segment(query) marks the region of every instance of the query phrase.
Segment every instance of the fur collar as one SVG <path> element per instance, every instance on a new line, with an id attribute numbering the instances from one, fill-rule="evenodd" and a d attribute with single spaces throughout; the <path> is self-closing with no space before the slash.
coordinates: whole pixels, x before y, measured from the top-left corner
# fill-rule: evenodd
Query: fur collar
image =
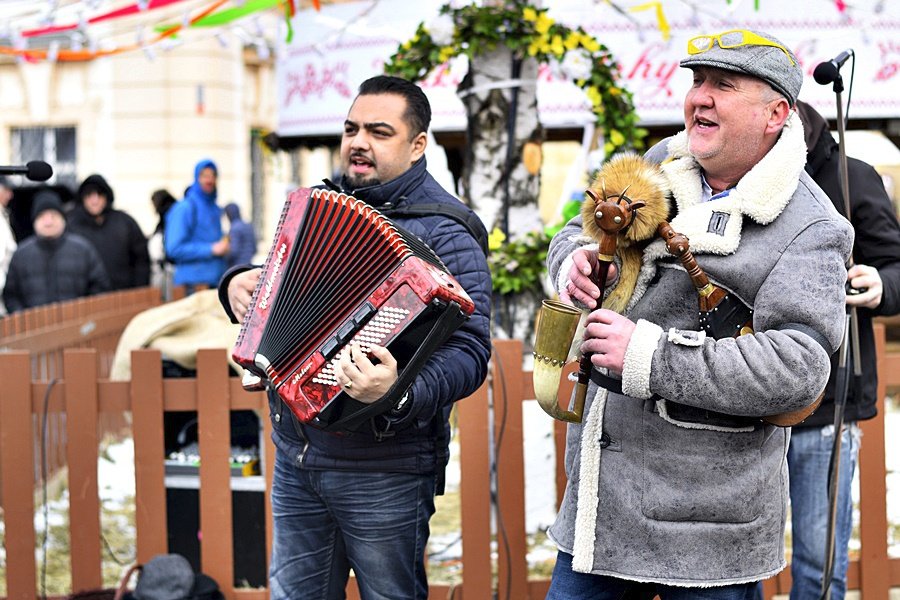
<path id="1" fill-rule="evenodd" d="M 796 112 L 792 111 L 779 139 L 771 150 L 738 183 L 725 198 L 701 202 L 702 187 L 699 163 L 689 154 L 687 132 L 682 131 L 670 140 L 667 148 L 668 157 L 661 165 L 677 207 L 677 215 L 670 222 L 674 230 L 688 236 L 692 253 L 726 255 L 734 253 L 740 244 L 743 218 L 747 217 L 762 225 L 770 223 L 781 214 L 795 192 L 806 161 L 806 149 L 801 122 Z M 627 308 L 633 307 L 639 300 L 656 271 L 655 261 L 669 257 L 664 240 L 658 238 L 644 249 L 643 265 L 633 294 Z M 725 223 L 720 233 L 710 232 L 713 218 Z"/>
<path id="2" fill-rule="evenodd" d="M 744 176 L 726 197 L 701 203 L 700 166 L 689 153 L 687 132 L 683 130 L 669 141 L 668 148 L 669 158 L 661 166 L 673 193 L 677 208 L 677 215 L 670 223 L 675 230 L 688 236 L 694 253 L 732 254 L 740 243 L 742 219 L 745 216 L 762 225 L 770 223 L 782 212 L 795 192 L 806 161 L 806 149 L 801 122 L 796 112 L 792 112 L 778 141 L 769 153 Z M 729 215 L 723 235 L 708 232 L 714 212 Z M 666 257 L 665 243 L 658 239 L 648 249 L 653 258 Z"/>

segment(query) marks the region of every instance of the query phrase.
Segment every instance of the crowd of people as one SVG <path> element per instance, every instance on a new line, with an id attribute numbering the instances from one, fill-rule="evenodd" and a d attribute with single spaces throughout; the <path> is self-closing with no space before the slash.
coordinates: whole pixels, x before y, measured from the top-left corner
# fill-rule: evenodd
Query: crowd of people
<path id="1" fill-rule="evenodd" d="M 804 74 L 796 55 L 776 38 L 760 31 L 734 30 L 693 38 L 680 65 L 694 75 L 684 98 L 684 130 L 650 147 L 643 159 L 658 169 L 672 198 L 669 222 L 689 239 L 691 251 L 709 278 L 752 311 L 752 323 L 739 336 L 721 335 L 701 325 L 695 284 L 660 239 L 647 243 L 634 291 L 621 314 L 601 306 L 617 283 L 618 265 L 609 256 L 605 291 L 597 285 L 598 241 L 587 236 L 579 214 L 551 240 L 546 265 L 560 299 L 582 309 L 586 316 L 581 348 L 593 366 L 583 423 L 568 424 L 565 463 L 568 487 L 549 535 L 559 548 L 548 599 L 756 599 L 760 582 L 786 568 L 784 537 L 789 506 L 793 506 L 792 600 L 816 599 L 825 587 L 836 600 L 844 597 L 852 513 L 849 489 L 859 444 L 857 422 L 876 415 L 872 316 L 900 312 L 900 225 L 875 169 L 851 158 L 849 215 L 838 186 L 838 150 L 823 117 L 798 99 Z M 474 301 L 472 316 L 440 345 L 388 407 L 358 427 L 334 436 L 298 416 L 270 385 L 267 394 L 276 452 L 272 489 L 273 529 L 269 593 L 272 598 L 341 599 L 352 568 L 363 598 L 428 598 L 425 547 L 436 494 L 441 494 L 449 452 L 450 408 L 484 382 L 490 356 L 491 279 L 474 214 L 430 176 L 424 156 L 432 110 L 420 86 L 395 77 L 375 76 L 362 83 L 344 121 L 339 182 L 325 185 L 395 214 L 396 225 L 424 241 Z M 245 316 L 263 270 L 252 262 L 257 238 L 236 204 L 218 206 L 216 163 L 202 159 L 181 201 L 162 189 L 152 195 L 160 220 L 149 242 L 131 217 L 113 207 L 114 191 L 101 175 L 91 175 L 79 186 L 77 206 L 67 214 L 58 195 L 49 189 L 36 193 L 32 209 L 35 235 L 17 244 L 0 224 L 0 265 L 6 277 L 2 298 L 9 312 L 59 300 L 172 279 L 175 285 L 216 287 L 225 312 L 237 323 Z M 333 378 L 343 394 L 361 404 L 373 404 L 393 393 L 402 371 L 401 356 L 372 342 L 365 352 L 356 341 L 345 344 L 333 361 Z M 851 380 L 846 396 L 834 383 L 849 310 L 860 314 L 860 356 L 865 375 Z M 830 527 L 827 488 L 831 443 L 837 433 L 845 436 L 835 526 Z M 793 428 L 772 424 L 770 416 L 803 410 L 820 402 L 817 412 Z M 830 530 L 836 539 L 832 580 L 823 582 Z M 845 412 L 846 427 L 835 432 L 836 406 Z M 0 204 L 9 203 L 9 185 L 0 181 Z M 223 211 L 231 223 L 228 236 L 222 228 Z"/>
<path id="2" fill-rule="evenodd" d="M 229 235 L 223 234 L 223 209 L 217 205 L 217 168 L 211 160 L 204 160 L 197 164 L 194 183 L 188 187 L 181 201 L 164 189 L 156 190 L 150 198 L 159 221 L 150 237 L 146 236 L 134 218 L 124 211 L 114 207 L 115 194 L 109 182 L 100 174 L 91 174 L 82 181 L 67 208 L 64 190 L 47 186 L 39 187 L 23 195 L 23 203 L 30 199 L 31 231 L 19 237 L 10 222 L 10 206 L 15 197 L 15 188 L 8 179 L 0 177 L 0 316 L 29 308 L 106 292 L 153 285 L 161 289 L 165 299 L 173 285 L 183 285 L 189 295 L 198 285 L 214 288 L 228 265 L 250 261 L 257 251 L 256 235 L 252 225 L 242 220 L 237 203 L 228 204 L 225 211 L 230 221 Z"/>

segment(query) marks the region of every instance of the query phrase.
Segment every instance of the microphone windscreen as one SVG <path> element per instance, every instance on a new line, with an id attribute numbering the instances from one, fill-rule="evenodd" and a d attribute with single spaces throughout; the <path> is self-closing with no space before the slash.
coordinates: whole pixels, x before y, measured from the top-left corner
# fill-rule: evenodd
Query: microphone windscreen
<path id="1" fill-rule="evenodd" d="M 27 171 L 26 176 L 29 180 L 36 181 L 46 181 L 52 176 L 53 171 L 50 165 L 43 161 L 31 161 L 26 164 Z"/>
<path id="2" fill-rule="evenodd" d="M 833 61 L 826 61 L 818 64 L 814 70 L 813 75 L 815 81 L 823 86 L 831 83 L 837 79 L 839 72 L 838 68 Z"/>

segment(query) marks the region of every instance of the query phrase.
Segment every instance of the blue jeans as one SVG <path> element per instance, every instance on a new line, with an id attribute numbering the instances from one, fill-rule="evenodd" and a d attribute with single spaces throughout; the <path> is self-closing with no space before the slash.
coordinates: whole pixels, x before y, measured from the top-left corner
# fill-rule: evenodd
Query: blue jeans
<path id="1" fill-rule="evenodd" d="M 792 547 L 791 570 L 792 579 L 791 600 L 818 599 L 821 595 L 828 521 L 828 472 L 834 437 L 834 429 L 831 425 L 822 427 L 797 428 L 792 431 L 788 455 L 792 529 Z M 841 459 L 835 532 L 835 556 L 831 590 L 831 600 L 843 600 L 846 590 L 847 552 L 852 526 L 852 510 L 851 485 L 857 461 L 860 433 L 856 423 L 851 423 L 844 427 L 841 449 Z"/>
<path id="2" fill-rule="evenodd" d="M 546 600 L 651 600 L 657 595 L 663 600 L 754 600 L 756 592 L 756 582 L 718 587 L 698 588 L 690 588 L 650 583 L 640 583 L 607 576 L 579 573 L 572 571 L 572 555 L 559 551 Z"/>
<path id="3" fill-rule="evenodd" d="M 274 523 L 272 556 L 270 570 L 270 599 L 275 600 L 344 600 L 350 568 L 354 571 L 362 600 L 425 600 L 428 593 L 425 565 L 425 555 L 430 519 L 434 511 L 435 476 L 378 472 L 318 471 L 295 467 L 289 456 L 277 450 L 273 477 L 272 506 Z"/>

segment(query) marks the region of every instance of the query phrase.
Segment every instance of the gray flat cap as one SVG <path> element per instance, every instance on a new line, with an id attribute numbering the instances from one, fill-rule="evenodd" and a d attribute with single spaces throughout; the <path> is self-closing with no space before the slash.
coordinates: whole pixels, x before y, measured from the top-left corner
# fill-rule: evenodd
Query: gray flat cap
<path id="1" fill-rule="evenodd" d="M 772 36 L 763 32 L 748 30 L 753 34 L 776 44 L 781 47 L 757 44 L 751 41 L 745 44 L 722 49 L 718 40 L 713 41 L 712 46 L 708 50 L 688 56 L 680 62 L 680 66 L 692 69 L 702 66 L 717 68 L 748 75 L 761 79 L 769 84 L 777 91 L 787 98 L 791 106 L 795 104 L 801 88 L 803 77 L 803 71 L 797 59 L 788 47 Z M 740 33 L 725 32 L 719 36 L 724 36 L 726 46 L 736 42 L 742 37 Z"/>

